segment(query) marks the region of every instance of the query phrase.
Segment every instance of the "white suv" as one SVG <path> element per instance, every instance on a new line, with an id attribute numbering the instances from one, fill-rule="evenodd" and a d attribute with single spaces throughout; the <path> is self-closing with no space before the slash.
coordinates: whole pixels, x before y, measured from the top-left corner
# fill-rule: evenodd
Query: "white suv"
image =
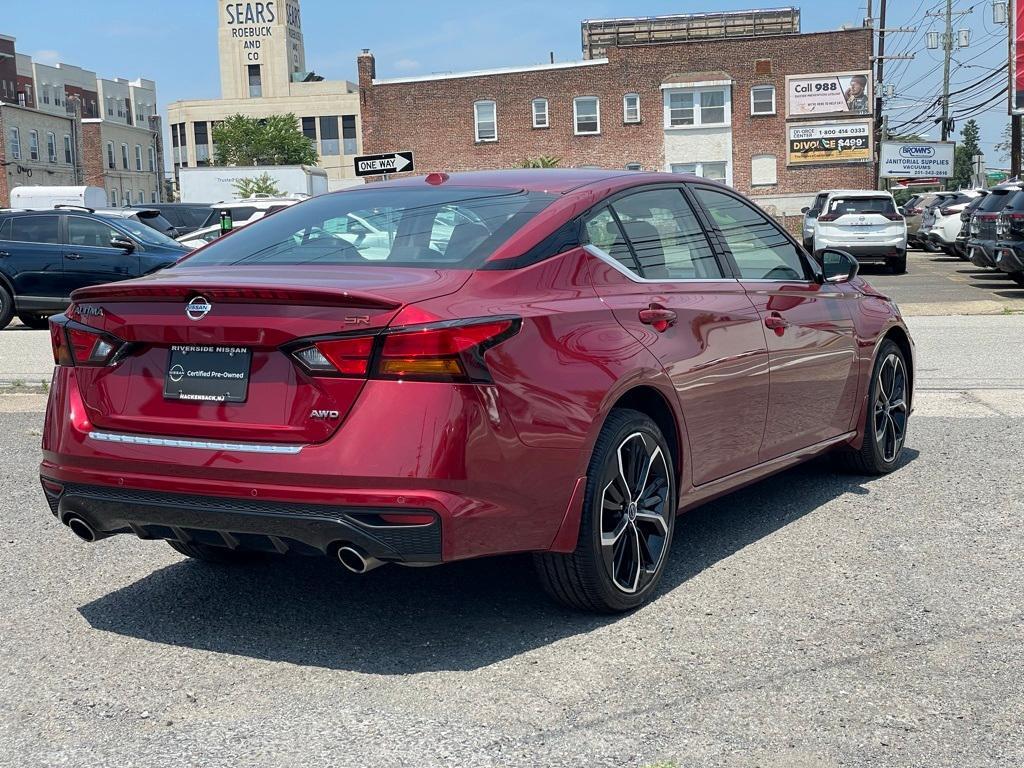
<path id="1" fill-rule="evenodd" d="M 906 273 L 907 229 L 905 220 L 898 211 L 891 192 L 869 190 L 829 191 L 818 215 L 814 220 L 812 239 L 814 252 L 818 253 L 827 248 L 835 248 L 849 252 L 861 262 L 885 263 L 897 274 Z"/>
<path id="2" fill-rule="evenodd" d="M 960 232 L 963 223 L 960 215 L 974 199 L 986 193 L 978 190 L 963 190 L 954 194 L 942 196 L 925 210 L 918 236 L 925 245 L 930 244 L 936 249 L 952 255 L 957 236 Z"/>
<path id="3" fill-rule="evenodd" d="M 269 214 L 302 201 L 306 197 L 273 197 L 265 195 L 259 195 L 252 197 L 225 201 L 209 206 L 217 212 L 226 210 L 230 212 L 233 224 L 237 225 L 250 223 Z"/>

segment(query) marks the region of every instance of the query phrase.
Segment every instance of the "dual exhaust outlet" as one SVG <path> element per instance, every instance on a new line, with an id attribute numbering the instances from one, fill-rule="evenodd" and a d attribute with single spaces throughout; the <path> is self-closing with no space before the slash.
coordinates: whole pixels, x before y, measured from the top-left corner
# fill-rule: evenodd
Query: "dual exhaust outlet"
<path id="1" fill-rule="evenodd" d="M 363 574 L 381 566 L 384 562 L 351 545 L 343 545 L 337 549 L 337 559 L 350 573 Z M 93 528 L 91 524 L 81 517 L 74 515 L 70 515 L 64 521 L 70 530 L 81 540 L 88 543 L 92 543 L 105 537 Z"/>

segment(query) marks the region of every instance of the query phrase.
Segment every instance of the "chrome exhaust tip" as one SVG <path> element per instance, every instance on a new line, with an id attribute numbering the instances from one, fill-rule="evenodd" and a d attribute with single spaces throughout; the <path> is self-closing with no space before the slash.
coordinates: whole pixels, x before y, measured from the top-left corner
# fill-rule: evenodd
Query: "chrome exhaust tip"
<path id="1" fill-rule="evenodd" d="M 384 564 L 383 562 L 375 558 L 364 553 L 358 549 L 350 545 L 343 545 L 337 551 L 337 557 L 342 566 L 351 572 L 358 574 L 364 574 Z"/>
<path id="2" fill-rule="evenodd" d="M 74 516 L 70 516 L 64 522 L 76 536 L 84 542 L 91 543 L 95 542 L 99 537 L 97 533 L 90 524 L 80 517 Z"/>

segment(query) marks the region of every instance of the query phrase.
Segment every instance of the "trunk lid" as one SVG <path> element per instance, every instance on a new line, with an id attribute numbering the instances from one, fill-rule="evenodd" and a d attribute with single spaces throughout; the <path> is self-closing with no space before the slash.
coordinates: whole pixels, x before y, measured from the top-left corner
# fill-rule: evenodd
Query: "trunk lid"
<path id="1" fill-rule="evenodd" d="M 366 379 L 313 377 L 281 347 L 306 337 L 380 329 L 387 326 L 405 305 L 457 291 L 471 275 L 471 270 L 347 266 L 340 267 L 221 266 L 173 269 L 144 278 L 75 291 L 68 315 L 73 320 L 110 333 L 131 345 L 120 363 L 112 367 L 77 367 L 76 374 L 90 419 L 99 429 L 164 436 L 279 443 L 321 443 L 336 431 L 356 401 Z M 182 356 L 213 348 L 243 350 L 250 356 L 245 401 L 223 402 L 169 399 L 164 394 L 173 346 L 176 361 L 185 362 Z"/>

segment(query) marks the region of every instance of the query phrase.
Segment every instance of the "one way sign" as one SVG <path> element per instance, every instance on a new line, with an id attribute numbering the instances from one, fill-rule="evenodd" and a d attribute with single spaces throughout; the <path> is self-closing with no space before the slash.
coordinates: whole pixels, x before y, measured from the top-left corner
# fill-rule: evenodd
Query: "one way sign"
<path id="1" fill-rule="evenodd" d="M 412 151 L 402 151 L 390 153 L 355 157 L 355 173 L 356 177 L 383 175 L 414 170 L 414 159 Z"/>

